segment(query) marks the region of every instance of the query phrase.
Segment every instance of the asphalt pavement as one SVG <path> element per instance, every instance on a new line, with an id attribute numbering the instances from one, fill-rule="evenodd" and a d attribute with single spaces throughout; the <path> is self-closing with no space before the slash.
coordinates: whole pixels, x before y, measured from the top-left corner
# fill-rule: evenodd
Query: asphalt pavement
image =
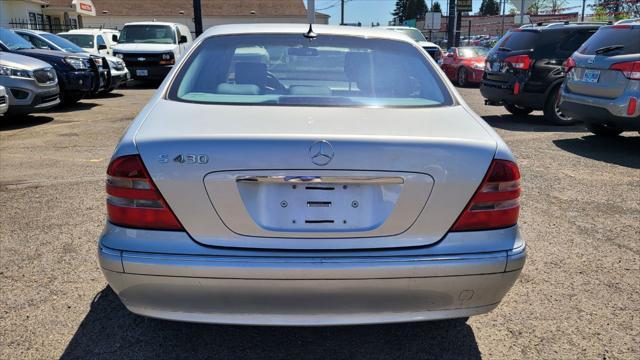
<path id="1" fill-rule="evenodd" d="M 497 130 L 514 152 L 524 178 L 520 226 L 529 248 L 528 260 L 520 279 L 495 311 L 467 320 L 385 325 L 306 328 L 226 326 L 179 323 L 144 318 L 129 313 L 106 284 L 96 261 L 96 242 L 105 221 L 104 178 L 111 152 L 128 124 L 155 91 L 140 87 L 117 90 L 106 97 L 84 100 L 73 107 L 18 119 L 0 118 L 0 348 L 0 359 L 162 359 L 166 358 L 259 359 L 517 359 L 638 359 L 640 352 L 640 138 L 636 132 L 612 139 L 597 138 L 580 126 L 558 127 L 545 125 L 540 112 L 527 117 L 510 116 L 503 108 L 485 106 L 477 88 L 459 89 L 470 106 Z"/>

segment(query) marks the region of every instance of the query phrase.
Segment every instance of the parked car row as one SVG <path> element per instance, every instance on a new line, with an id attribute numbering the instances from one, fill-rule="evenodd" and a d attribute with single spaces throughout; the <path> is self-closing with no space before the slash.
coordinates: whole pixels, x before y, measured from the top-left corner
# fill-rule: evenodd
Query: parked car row
<path id="1" fill-rule="evenodd" d="M 7 104 L 11 113 L 27 113 L 45 110 L 57 105 L 74 103 L 86 96 L 111 91 L 130 79 L 159 81 L 164 79 L 174 65 L 189 49 L 193 41 L 188 27 L 182 24 L 157 22 L 126 23 L 121 32 L 108 29 L 78 29 L 58 34 L 28 29 L 0 29 L 0 50 L 2 54 L 0 61 L 0 84 L 6 88 Z"/>
<path id="2" fill-rule="evenodd" d="M 514 115 L 526 115 L 535 110 L 542 110 L 546 121 L 551 124 L 568 125 L 583 120 L 589 129 L 597 135 L 616 135 L 626 130 L 640 130 L 640 107 L 637 102 L 640 97 L 640 24 L 636 19 L 625 24 L 607 25 L 600 23 L 557 23 L 526 26 L 508 31 L 487 54 L 480 89 L 487 105 L 501 105 Z M 448 76 L 453 79 L 449 70 Z"/>
<path id="3" fill-rule="evenodd" d="M 74 48 L 75 45 L 52 34 L 24 30 L 14 31 L 2 28 L 0 32 L 0 50 L 2 54 L 0 58 L 0 84 L 7 88 L 9 112 L 14 113 L 29 113 L 45 110 L 60 104 L 68 105 L 76 102 L 86 96 L 109 90 L 114 85 L 111 71 L 106 58 Z"/>

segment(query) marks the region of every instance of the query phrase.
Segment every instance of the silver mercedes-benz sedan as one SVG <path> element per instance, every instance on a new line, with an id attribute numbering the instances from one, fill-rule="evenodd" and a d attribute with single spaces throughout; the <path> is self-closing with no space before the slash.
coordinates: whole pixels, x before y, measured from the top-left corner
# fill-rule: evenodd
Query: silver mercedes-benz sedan
<path id="1" fill-rule="evenodd" d="M 107 171 L 107 223 L 99 242 L 99 261 L 108 282 L 129 310 L 144 316 L 192 322 L 270 325 L 326 325 L 400 322 L 469 317 L 494 310 L 516 280 L 525 262 L 525 244 L 518 231 L 520 174 L 511 152 L 491 127 L 470 110 L 429 55 L 408 37 L 392 31 L 346 27 L 267 24 L 218 26 L 207 30 L 174 68 L 119 142 Z"/>

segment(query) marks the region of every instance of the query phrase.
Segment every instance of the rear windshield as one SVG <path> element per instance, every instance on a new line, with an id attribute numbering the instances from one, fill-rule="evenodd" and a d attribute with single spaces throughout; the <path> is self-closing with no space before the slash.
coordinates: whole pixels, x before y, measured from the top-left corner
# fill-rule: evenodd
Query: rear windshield
<path id="1" fill-rule="evenodd" d="M 417 29 L 413 28 L 392 28 L 391 30 L 398 32 L 400 32 L 408 36 L 414 40 L 417 41 L 426 41 L 426 39 L 422 33 Z"/>
<path id="2" fill-rule="evenodd" d="M 300 34 L 266 34 L 262 35 L 240 35 L 216 36 L 206 39 L 187 60 L 178 74 L 169 92 L 169 99 L 182 101 L 217 104 L 230 104 L 321 106 L 369 106 L 418 107 L 452 105 L 452 99 L 443 83 L 422 53 L 411 44 L 399 41 L 341 36 L 321 35 L 311 41 Z"/>
<path id="3" fill-rule="evenodd" d="M 578 49 L 579 53 L 587 55 L 595 55 L 597 50 L 601 49 L 602 55 L 607 56 L 611 56 L 632 54 L 636 54 L 640 53 L 640 28 L 635 29 L 629 28 L 623 28 L 605 27 L 598 31 Z M 611 51 L 602 52 L 605 48 L 615 46 Z"/>
<path id="4" fill-rule="evenodd" d="M 60 34 L 60 36 L 82 48 L 94 48 L 94 36 L 92 35 L 70 34 Z"/>
<path id="5" fill-rule="evenodd" d="M 458 56 L 464 58 L 471 58 L 478 57 L 487 56 L 489 50 L 485 48 L 475 47 L 471 48 L 458 48 Z"/>
<path id="6" fill-rule="evenodd" d="M 539 34 L 538 32 L 528 31 L 508 31 L 498 42 L 495 47 L 508 49 L 512 51 L 533 49 L 535 46 L 535 42 Z"/>

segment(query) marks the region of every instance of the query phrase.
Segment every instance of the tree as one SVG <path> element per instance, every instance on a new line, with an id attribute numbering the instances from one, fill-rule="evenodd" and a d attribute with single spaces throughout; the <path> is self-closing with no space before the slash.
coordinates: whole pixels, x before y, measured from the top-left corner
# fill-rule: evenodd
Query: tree
<path id="1" fill-rule="evenodd" d="M 434 12 L 442 12 L 441 7 L 441 5 L 437 1 L 433 3 L 431 11 Z"/>
<path id="2" fill-rule="evenodd" d="M 554 15 L 562 13 L 562 12 L 568 3 L 568 0 L 548 0 L 545 7 L 545 10 L 549 13 Z"/>
<path id="3" fill-rule="evenodd" d="M 425 0 L 397 0 L 395 6 L 394 11 L 391 13 L 397 21 L 397 23 L 401 23 L 406 20 L 413 19 L 423 19 L 425 14 L 428 9 Z"/>
<path id="4" fill-rule="evenodd" d="M 479 14 L 484 16 L 493 15 L 499 15 L 500 13 L 500 5 L 498 1 L 494 0 L 482 0 L 482 2 L 479 10 Z"/>
<path id="5" fill-rule="evenodd" d="M 610 18 L 618 19 L 640 17 L 640 1 L 632 1 L 606 0 L 602 0 L 595 6 L 596 10 L 596 14 L 606 14 Z"/>
<path id="6" fill-rule="evenodd" d="M 391 13 L 396 21 L 401 24 L 405 19 L 405 16 L 407 5 L 408 0 L 397 0 L 395 6 L 394 11 Z"/>
<path id="7" fill-rule="evenodd" d="M 538 15 L 546 6 L 546 0 L 535 0 L 526 10 L 526 14 L 531 15 Z"/>
<path id="8" fill-rule="evenodd" d="M 405 15 L 405 19 L 420 19 L 424 18 L 424 14 L 426 13 L 427 8 L 425 0 L 407 0 L 407 9 Z"/>

